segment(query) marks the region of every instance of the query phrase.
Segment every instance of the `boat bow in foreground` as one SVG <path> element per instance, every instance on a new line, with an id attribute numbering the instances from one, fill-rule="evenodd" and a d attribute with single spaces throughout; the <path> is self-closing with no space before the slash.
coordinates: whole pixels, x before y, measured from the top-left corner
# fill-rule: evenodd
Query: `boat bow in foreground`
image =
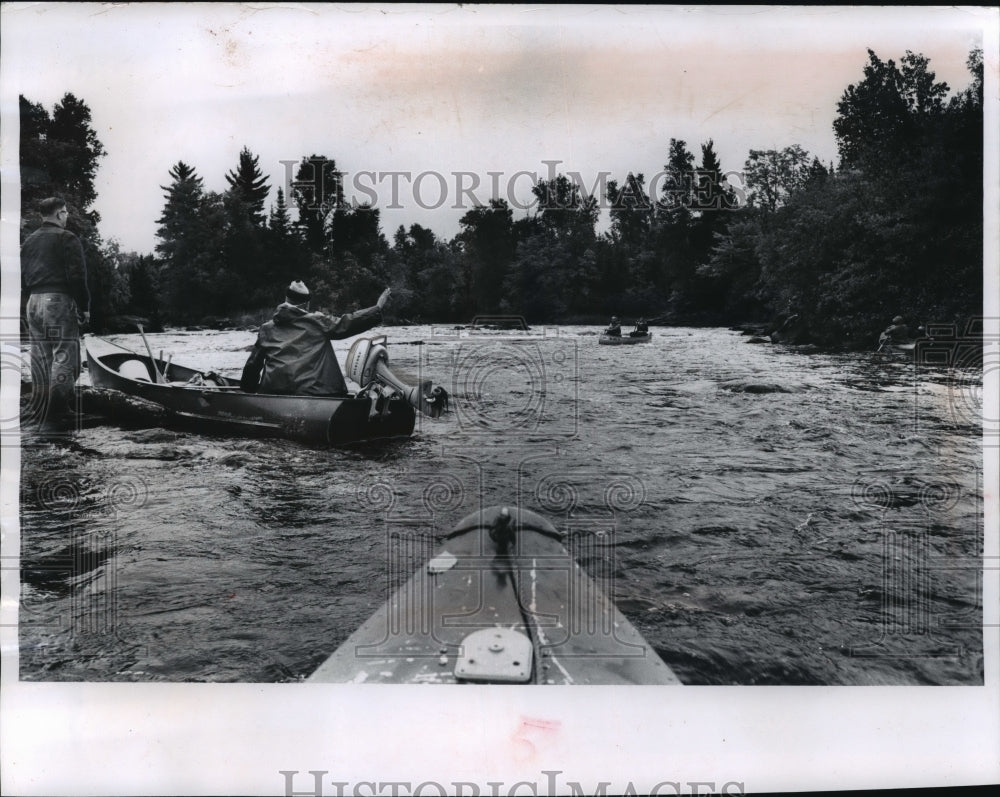
<path id="1" fill-rule="evenodd" d="M 674 673 L 569 553 L 582 547 L 593 555 L 594 535 L 563 535 L 547 520 L 534 512 L 494 506 L 464 517 L 445 538 L 439 550 L 306 680 L 313 682 L 343 683 L 680 684 Z M 430 538 L 423 532 L 404 530 L 389 536 L 389 572 L 400 571 L 393 552 L 429 549 Z"/>

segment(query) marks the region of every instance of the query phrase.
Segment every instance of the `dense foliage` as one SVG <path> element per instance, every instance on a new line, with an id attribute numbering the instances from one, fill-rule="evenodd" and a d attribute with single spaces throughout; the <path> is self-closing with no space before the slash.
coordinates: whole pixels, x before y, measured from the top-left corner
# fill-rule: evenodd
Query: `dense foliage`
<path id="1" fill-rule="evenodd" d="M 168 169 L 154 254 L 124 253 L 98 236 L 94 177 L 103 153 L 85 104 L 69 93 L 50 113 L 21 97 L 22 228 L 25 234 L 39 223 L 32 208 L 42 196 L 61 195 L 70 203 L 72 228 L 86 240 L 96 329 L 122 313 L 174 324 L 227 324 L 258 321 L 270 312 L 291 279 L 305 279 L 320 306 L 342 311 L 372 304 L 384 285 L 392 286 L 391 317 L 410 322 L 467 322 L 477 315 L 517 314 L 538 322 L 600 322 L 614 314 L 628 319 L 642 315 L 662 323 L 727 324 L 756 321 L 766 326 L 796 315 L 798 340 L 867 344 L 896 313 L 915 323 L 960 321 L 982 313 L 982 53 L 970 53 L 971 85 L 956 95 L 936 79 L 926 58 L 908 51 L 898 64 L 870 52 L 861 80 L 844 90 L 833 123 L 840 163 L 825 165 L 794 143 L 780 150 L 751 150 L 741 171 L 721 164 L 712 140 L 700 144 L 700 159 L 683 140 L 669 139 L 662 172 L 648 185 L 640 172 L 609 180 L 599 196 L 563 174 L 537 181 L 531 212 L 519 219 L 504 198 L 471 208 L 460 219 L 460 232 L 448 242 L 421 225 L 399 226 L 389 243 L 381 229 L 379 209 L 344 201 L 343 176 L 332 157 L 313 153 L 299 160 L 288 194 L 278 187 L 276 203 L 266 209 L 272 182 L 248 147 L 241 149 L 222 193 L 207 192 L 194 166 L 179 161 Z M 608 228 L 598 233 L 602 207 L 608 209 Z"/>

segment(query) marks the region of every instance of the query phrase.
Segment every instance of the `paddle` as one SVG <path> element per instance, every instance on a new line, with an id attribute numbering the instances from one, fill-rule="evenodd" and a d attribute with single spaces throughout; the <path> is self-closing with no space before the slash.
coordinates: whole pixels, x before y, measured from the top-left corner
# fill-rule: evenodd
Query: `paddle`
<path id="1" fill-rule="evenodd" d="M 141 324 L 137 324 L 137 327 L 149 357 L 152 368 L 155 375 L 155 382 L 162 385 L 166 381 L 161 374 L 152 353 L 151 349 L 145 336 L 143 328 Z"/>

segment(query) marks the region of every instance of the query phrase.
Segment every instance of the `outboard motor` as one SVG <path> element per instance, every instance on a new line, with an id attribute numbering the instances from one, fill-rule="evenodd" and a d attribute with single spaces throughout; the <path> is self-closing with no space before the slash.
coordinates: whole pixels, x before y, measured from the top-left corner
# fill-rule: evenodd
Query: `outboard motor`
<path id="1" fill-rule="evenodd" d="M 430 379 L 417 386 L 410 385 L 391 371 L 388 366 L 388 358 L 385 335 L 374 338 L 360 338 L 353 343 L 346 359 L 347 378 L 366 388 L 376 382 L 397 391 L 409 404 L 419 411 L 433 418 L 439 417 L 448 407 L 448 393 L 443 387 L 434 385 Z"/>

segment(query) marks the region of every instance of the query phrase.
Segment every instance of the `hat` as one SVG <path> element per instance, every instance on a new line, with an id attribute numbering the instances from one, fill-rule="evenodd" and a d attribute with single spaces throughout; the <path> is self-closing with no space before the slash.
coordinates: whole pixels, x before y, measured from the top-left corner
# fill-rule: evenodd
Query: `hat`
<path id="1" fill-rule="evenodd" d="M 894 324 L 898 324 L 903 322 L 904 318 L 901 316 L 897 316 L 892 319 Z"/>
<path id="2" fill-rule="evenodd" d="M 290 300 L 294 300 L 294 303 L 301 303 L 309 300 L 309 290 L 302 281 L 293 281 L 288 287 L 286 291 L 286 297 Z"/>

